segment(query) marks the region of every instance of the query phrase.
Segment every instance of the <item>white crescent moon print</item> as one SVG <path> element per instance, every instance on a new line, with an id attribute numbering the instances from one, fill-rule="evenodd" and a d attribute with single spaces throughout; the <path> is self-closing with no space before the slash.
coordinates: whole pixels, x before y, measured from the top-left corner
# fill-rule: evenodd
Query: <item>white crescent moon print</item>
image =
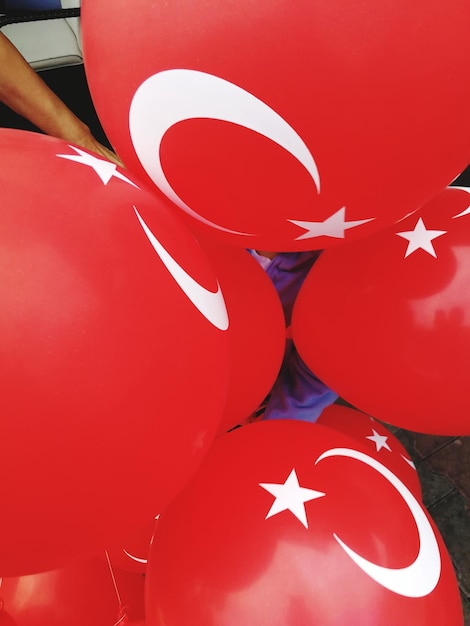
<path id="1" fill-rule="evenodd" d="M 470 204 L 467 208 L 460 213 L 454 216 L 454 219 L 457 218 L 470 214 Z M 470 188 L 463 186 L 451 186 L 450 189 L 456 189 L 464 191 L 469 194 L 470 194 Z"/>
<path id="2" fill-rule="evenodd" d="M 247 235 L 251 234 L 232 230 L 207 220 L 185 203 L 171 186 L 164 173 L 160 157 L 160 148 L 164 135 L 172 126 L 181 121 L 198 118 L 219 120 L 233 123 L 258 133 L 278 144 L 296 158 L 309 173 L 318 192 L 320 191 L 320 177 L 315 160 L 304 142 L 294 129 L 277 113 L 261 100 L 233 83 L 213 75 L 199 71 L 184 69 L 174 69 L 160 72 L 146 79 L 137 89 L 130 106 L 129 119 L 130 134 L 137 156 L 148 175 L 166 196 L 187 213 L 205 224 L 226 232 Z M 142 124 L 142 119 L 146 119 L 146 125 Z"/>
<path id="3" fill-rule="evenodd" d="M 134 210 L 139 221 L 150 243 L 166 268 L 182 290 L 192 303 L 213 326 L 223 331 L 227 330 L 229 326 L 229 322 L 228 315 L 224 300 L 219 283 L 217 283 L 217 292 L 212 292 L 203 287 L 188 274 L 175 260 L 167 251 L 148 227 L 134 205 Z"/>
<path id="4" fill-rule="evenodd" d="M 148 559 L 145 559 L 137 557 L 128 552 L 127 550 L 123 549 L 124 554 L 130 559 L 138 563 L 142 564 L 146 564 L 148 563 Z"/>
<path id="5" fill-rule="evenodd" d="M 410 491 L 395 474 L 379 462 L 365 454 L 355 450 L 344 448 L 335 448 L 324 453 L 317 459 L 316 464 L 327 458 L 341 456 L 357 460 L 369 466 L 385 478 L 399 493 L 408 507 L 413 517 L 418 531 L 419 541 L 419 552 L 414 562 L 407 567 L 395 569 L 383 567 L 369 561 L 354 551 L 347 545 L 334 533 L 334 538 L 353 561 L 369 576 L 383 587 L 402 596 L 413 598 L 423 597 L 432 593 L 439 581 L 441 572 L 441 561 L 439 547 L 433 530 L 421 506 Z"/>

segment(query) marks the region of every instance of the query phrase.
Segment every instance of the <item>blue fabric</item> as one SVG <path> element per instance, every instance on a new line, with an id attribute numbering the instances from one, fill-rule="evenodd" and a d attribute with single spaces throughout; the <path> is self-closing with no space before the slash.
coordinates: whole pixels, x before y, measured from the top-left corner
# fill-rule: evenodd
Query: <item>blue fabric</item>
<path id="1" fill-rule="evenodd" d="M 5 10 L 29 10 L 33 11 L 36 10 L 40 11 L 45 10 L 53 10 L 62 9 L 61 0 L 5 0 Z"/>
<path id="2" fill-rule="evenodd" d="M 279 375 L 273 387 L 262 419 L 283 419 L 287 418 L 315 422 L 323 410 L 337 399 L 338 395 L 321 382 L 307 366 L 299 356 L 291 339 L 287 339 L 285 354 Z M 270 261 L 252 252 L 270 277 L 279 295 L 283 308 L 287 327 L 290 326 L 293 307 L 299 290 L 309 271 L 322 251 L 310 251 L 312 252 L 279 253 Z"/>
<path id="3" fill-rule="evenodd" d="M 280 372 L 271 392 L 264 414 L 262 419 L 293 419 L 314 422 L 318 419 L 323 409 L 335 402 L 338 395 L 317 378 L 305 364 L 298 354 L 291 339 L 286 341 L 286 349 Z"/>

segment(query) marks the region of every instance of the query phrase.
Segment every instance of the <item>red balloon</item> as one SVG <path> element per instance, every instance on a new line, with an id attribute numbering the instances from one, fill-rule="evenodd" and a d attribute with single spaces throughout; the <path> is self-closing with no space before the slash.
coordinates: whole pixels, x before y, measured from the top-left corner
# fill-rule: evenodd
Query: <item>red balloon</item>
<path id="1" fill-rule="evenodd" d="M 220 426 L 220 432 L 224 432 L 245 421 L 264 399 L 272 387 L 279 372 L 284 354 L 286 335 L 284 314 L 279 297 L 270 279 L 264 270 L 248 251 L 222 245 L 206 237 L 201 242 L 221 285 L 231 322 L 230 347 L 230 375 L 225 410 Z"/>
<path id="2" fill-rule="evenodd" d="M 148 625 L 183 626 L 226 626 L 234 624 L 289 626 L 364 624 L 463 625 L 458 585 L 447 550 L 428 513 L 397 476 L 371 456 L 359 451 L 354 440 L 327 427 L 294 420 L 277 420 L 254 423 L 229 433 L 215 443 L 195 477 L 160 518 L 150 552 L 146 588 L 146 613 Z"/>
<path id="3" fill-rule="evenodd" d="M 120 625 L 137 626 L 144 617 L 144 577 L 140 574 L 132 574 L 114 569 L 98 558 L 71 563 L 59 569 L 43 573 L 11 578 L 3 578 L 0 587 L 0 625 L 5 626 L 91 626 L 108 626 Z"/>
<path id="4" fill-rule="evenodd" d="M 468 395 L 468 356 L 470 352 L 470 302 L 467 284 L 470 271 L 470 189 L 447 188 L 419 211 L 386 231 L 365 240 L 324 252 L 304 282 L 294 307 L 292 326 L 294 342 L 301 356 L 323 381 L 357 408 L 386 422 L 411 430 L 440 435 L 470 435 L 470 401 Z"/>
<path id="5" fill-rule="evenodd" d="M 147 570 L 148 556 L 149 549 L 156 524 L 155 518 L 149 523 L 140 529 L 118 546 L 109 547 L 101 557 L 110 561 L 112 566 L 125 571 L 140 573 L 144 574 Z"/>
<path id="6" fill-rule="evenodd" d="M 380 422 L 360 411 L 337 404 L 333 404 L 323 410 L 316 423 L 333 428 L 355 439 L 356 445 L 361 446 L 361 450 L 376 458 L 395 474 L 410 489 L 417 499 L 422 500 L 422 490 L 416 468 L 407 451 L 398 439 Z"/>
<path id="7" fill-rule="evenodd" d="M 217 280 L 197 241 L 182 223 L 125 172 L 114 165 L 66 143 L 34 133 L 3 130 L 0 149 L 2 201 L 0 239 L 0 379 L 2 450 L 0 457 L 0 575 L 22 575 L 60 566 L 75 554 L 91 553 L 124 539 L 161 511 L 190 478 L 215 437 L 225 402 L 228 374 L 228 317 Z"/>
<path id="8" fill-rule="evenodd" d="M 243 246 L 275 251 L 320 249 L 379 230 L 414 210 L 458 175 L 468 164 L 470 136 L 470 86 L 465 79 L 470 53 L 470 6 L 467 0 L 452 0 L 425 5 L 407 0 L 365 0 L 359 3 L 328 0 L 277 3 L 270 0 L 213 0 L 202 4 L 187 0 L 176 3 L 134 0 L 130 13 L 128 0 L 116 0 L 110 13 L 107 0 L 96 0 L 83 6 L 84 51 L 86 71 L 95 105 L 109 137 L 130 169 L 148 178 L 200 228 Z"/>

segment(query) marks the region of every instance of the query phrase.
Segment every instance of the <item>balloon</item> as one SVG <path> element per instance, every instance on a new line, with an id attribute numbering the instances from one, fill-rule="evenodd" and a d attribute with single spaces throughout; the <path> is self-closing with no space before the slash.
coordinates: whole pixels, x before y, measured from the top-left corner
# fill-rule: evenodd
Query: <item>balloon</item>
<path id="1" fill-rule="evenodd" d="M 0 612 L 0 625 L 5 626 L 83 626 L 111 626 L 119 624 L 137 625 L 144 616 L 144 577 L 140 574 L 132 574 L 109 568 L 108 564 L 96 557 L 87 560 L 70 563 L 62 568 L 43 573 L 2 579 L 0 589 L 2 605 Z"/>
<path id="2" fill-rule="evenodd" d="M 418 212 L 385 231 L 362 241 L 325 251 L 304 282 L 294 307 L 292 327 L 294 341 L 300 355 L 325 383 L 331 386 L 346 400 L 359 409 L 387 423 L 420 432 L 441 435 L 470 435 L 470 401 L 468 395 L 468 356 L 470 352 L 470 302 L 467 284 L 470 271 L 470 189 L 448 188 L 439 194 Z"/>
<path id="3" fill-rule="evenodd" d="M 230 375 L 225 410 L 220 426 L 220 432 L 225 432 L 246 420 L 265 398 L 275 381 L 283 359 L 286 337 L 284 315 L 279 297 L 268 275 L 248 251 L 222 245 L 208 238 L 199 239 L 221 285 L 231 321 L 230 348 Z"/>
<path id="4" fill-rule="evenodd" d="M 422 501 L 422 491 L 417 471 L 407 451 L 398 439 L 380 422 L 360 411 L 337 404 L 333 404 L 322 411 L 316 423 L 335 429 L 354 438 L 357 446 L 362 445 L 361 450 L 376 458 L 402 480 L 418 500 Z"/>
<path id="5" fill-rule="evenodd" d="M 398 477 L 375 458 L 357 449 L 354 439 L 327 427 L 293 420 L 257 422 L 231 432 L 217 440 L 192 481 L 161 516 L 150 551 L 146 587 L 146 617 L 148 626 L 165 626 L 249 624 L 253 626 L 292 626 L 362 624 L 372 625 L 406 623 L 420 625 L 463 624 L 458 586 L 447 550 L 428 513 Z"/>
<path id="6" fill-rule="evenodd" d="M 134 0 L 131 13 L 128 0 L 115 0 L 112 13 L 106 0 L 83 3 L 84 60 L 92 97 L 105 130 L 128 167 L 157 186 L 199 229 L 244 247 L 276 251 L 320 249 L 378 231 L 417 208 L 454 179 L 468 165 L 470 134 L 470 86 L 465 79 L 470 51 L 470 6 L 467 0 L 451 0 L 429 6 L 407 0 L 364 0 L 360 3 L 326 0 L 292 2 L 211 0 L 202 4 L 187 0 L 176 3 Z"/>
<path id="7" fill-rule="evenodd" d="M 129 174 L 106 161 L 61 141 L 33 133 L 5 130 L 0 133 L 1 187 L 2 191 L 0 243 L 0 386 L 3 453 L 0 457 L 0 575 L 22 575 L 60 566 L 76 554 L 91 553 L 124 539 L 159 513 L 190 478 L 214 439 L 223 410 L 228 377 L 228 345 L 229 323 L 222 293 L 208 261 L 191 233 Z"/>
<path id="8" fill-rule="evenodd" d="M 130 537 L 125 540 L 122 545 L 117 546 L 113 546 L 107 549 L 101 557 L 109 560 L 112 566 L 124 571 L 140 573 L 144 574 L 147 570 L 148 554 L 150 544 L 156 524 L 155 518 L 144 527 L 141 528 Z"/>

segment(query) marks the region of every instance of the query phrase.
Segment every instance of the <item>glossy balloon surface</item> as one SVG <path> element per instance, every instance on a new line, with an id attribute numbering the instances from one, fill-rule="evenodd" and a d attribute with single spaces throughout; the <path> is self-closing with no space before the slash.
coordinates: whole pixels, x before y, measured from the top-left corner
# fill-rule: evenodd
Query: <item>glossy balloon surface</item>
<path id="1" fill-rule="evenodd" d="M 413 493 L 418 500 L 422 501 L 422 490 L 416 468 L 408 452 L 400 441 L 384 424 L 360 411 L 338 404 L 333 404 L 322 411 L 320 416 L 316 423 L 329 427 L 354 438 L 361 450 L 376 458 L 402 480 Z"/>
<path id="2" fill-rule="evenodd" d="M 2 605 L 0 612 L 0 626 L 74 626 L 112 626 L 123 623 L 127 626 L 137 626 L 144 617 L 144 577 L 140 574 L 131 574 L 114 568 L 110 569 L 107 563 L 96 557 L 87 560 L 70 563 L 59 569 L 39 574 L 10 578 L 3 578 L 0 590 Z"/>
<path id="3" fill-rule="evenodd" d="M 429 515 L 398 477 L 370 456 L 357 449 L 354 440 L 328 427 L 291 420 L 279 420 L 255 423 L 228 433 L 216 442 L 193 480 L 161 516 L 150 552 L 146 589 L 146 613 L 149 626 L 229 625 L 276 626 L 365 624 L 369 626 L 405 622 L 415 625 L 462 624 L 459 591 L 448 553 Z"/>
<path id="4" fill-rule="evenodd" d="M 229 323 L 223 297 L 210 265 L 193 235 L 129 174 L 110 163 L 63 142 L 34 133 L 8 130 L 1 131 L 0 286 L 0 387 L 3 452 L 0 456 L 0 503 L 0 576 L 27 574 L 59 566 L 74 555 L 92 552 L 121 540 L 154 517 L 189 479 L 215 436 L 223 410 L 228 377 L 228 343 Z"/>
<path id="5" fill-rule="evenodd" d="M 124 571 L 145 574 L 147 568 L 149 548 L 157 521 L 153 518 L 150 522 L 140 528 L 124 540 L 118 545 L 109 546 L 104 552 L 100 552 L 100 557 L 106 561 L 109 559 L 111 566 Z"/>
<path id="6" fill-rule="evenodd" d="M 345 3 L 339 0 L 305 0 L 293 2 L 210 0 L 202 4 L 186 0 L 177 3 L 115 0 L 111 12 L 107 0 L 85 2 L 82 12 L 85 66 L 93 100 L 110 139 L 129 168 L 151 181 L 200 228 L 245 247 L 276 251 L 320 249 L 375 232 L 416 209 L 454 179 L 468 164 L 470 135 L 470 84 L 465 80 L 470 52 L 470 7 L 467 0 L 428 3 L 390 0 Z"/>
<path id="7" fill-rule="evenodd" d="M 323 253 L 304 283 L 294 308 L 292 328 L 296 347 L 307 364 L 345 399 L 359 409 L 377 418 L 409 430 L 440 435 L 470 435 L 470 402 L 468 394 L 468 356 L 470 352 L 470 293 L 468 287 L 470 272 L 470 189 L 447 188 L 419 211 L 380 234 Z"/>
<path id="8" fill-rule="evenodd" d="M 207 237 L 199 240 L 214 270 L 221 285 L 231 322 L 230 343 L 229 384 L 224 412 L 219 431 L 224 432 L 237 425 L 243 423 L 264 399 L 273 386 L 281 366 L 286 340 L 285 321 L 280 299 L 268 275 L 248 251 L 226 246 Z"/>

